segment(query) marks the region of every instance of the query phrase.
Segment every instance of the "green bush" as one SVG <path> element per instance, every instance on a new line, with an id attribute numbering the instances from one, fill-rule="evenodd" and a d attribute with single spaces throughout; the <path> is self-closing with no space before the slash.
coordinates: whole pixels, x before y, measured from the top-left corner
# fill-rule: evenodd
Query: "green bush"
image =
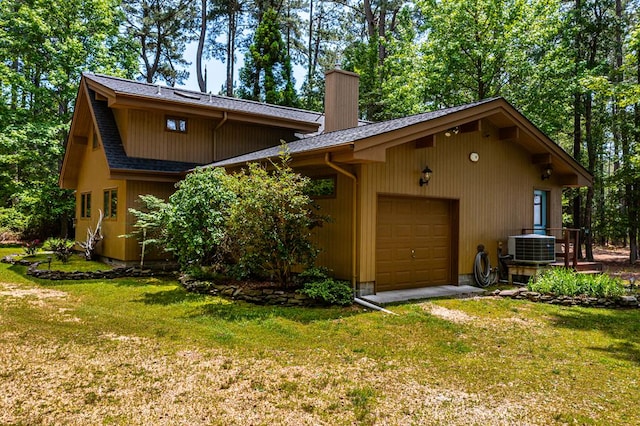
<path id="1" fill-rule="evenodd" d="M 179 183 L 177 191 L 171 196 L 167 212 L 166 231 L 166 246 L 176 257 L 182 267 L 186 268 L 191 265 L 210 266 L 224 263 L 227 252 L 225 245 L 227 238 L 227 222 L 230 206 L 235 201 L 235 194 L 228 188 L 225 169 L 204 168 L 188 174 L 185 180 Z"/>
<path id="2" fill-rule="evenodd" d="M 335 280 L 331 278 L 326 278 L 320 281 L 313 281 L 304 283 L 303 288 L 299 290 L 299 292 L 313 299 L 320 300 L 326 303 L 345 306 L 353 303 L 353 294 L 352 289 L 348 282 Z"/>
<path id="3" fill-rule="evenodd" d="M 0 207 L 0 229 L 4 230 L 5 233 L 11 231 L 16 233 L 20 233 L 24 230 L 26 225 L 27 219 L 21 212 L 14 208 L 10 208 Z"/>
<path id="4" fill-rule="evenodd" d="M 590 297 L 618 297 L 624 294 L 624 288 L 620 279 L 604 274 L 579 274 L 571 270 L 563 268 L 553 268 L 535 277 L 528 285 L 529 290 L 541 293 L 545 293 L 568 296 L 575 296 L 582 295 Z"/>
<path id="5" fill-rule="evenodd" d="M 317 254 L 317 250 L 311 241 L 310 231 L 318 223 L 318 218 L 314 214 L 310 197 L 304 194 L 308 179 L 294 172 L 288 165 L 289 158 L 284 152 L 278 163 L 271 163 L 271 171 L 258 164 L 249 164 L 247 169 L 233 176 L 228 181 L 236 196 L 235 202 L 231 204 L 228 226 L 232 253 L 236 254 L 236 271 L 249 276 L 254 275 L 273 280 L 284 286 L 290 285 L 292 277 L 292 269 L 297 265 L 311 266 Z"/>
<path id="6" fill-rule="evenodd" d="M 64 239 L 58 238 L 48 238 L 43 245 L 43 248 L 46 250 L 52 251 L 57 259 L 64 263 L 67 263 L 73 253 L 73 249 L 75 242 L 71 240 Z"/>

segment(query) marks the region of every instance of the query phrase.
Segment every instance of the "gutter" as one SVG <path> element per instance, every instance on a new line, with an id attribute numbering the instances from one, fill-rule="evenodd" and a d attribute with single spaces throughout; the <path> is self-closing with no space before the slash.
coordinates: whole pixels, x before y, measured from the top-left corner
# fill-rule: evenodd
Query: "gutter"
<path id="1" fill-rule="evenodd" d="M 356 289 L 357 267 L 356 259 L 357 253 L 357 177 L 353 174 L 330 161 L 330 153 L 325 153 L 324 161 L 326 165 L 351 179 L 353 184 L 352 205 L 352 283 L 353 301 L 358 304 L 367 308 L 393 315 L 399 315 L 395 313 L 379 306 L 364 300 L 356 297 Z"/>
<path id="2" fill-rule="evenodd" d="M 224 110 L 222 120 L 219 122 L 217 124 L 213 130 L 213 140 L 212 159 L 215 161 L 217 154 L 217 131 L 227 122 L 228 118 L 228 113 Z"/>
<path id="3" fill-rule="evenodd" d="M 331 162 L 330 157 L 330 153 L 325 153 L 324 160 L 326 165 L 351 179 L 353 191 L 352 198 L 352 272 L 352 280 L 352 289 L 354 296 L 354 301 L 360 300 L 355 298 L 356 290 L 357 265 L 356 261 L 357 251 L 357 177 L 353 174 L 334 163 Z"/>

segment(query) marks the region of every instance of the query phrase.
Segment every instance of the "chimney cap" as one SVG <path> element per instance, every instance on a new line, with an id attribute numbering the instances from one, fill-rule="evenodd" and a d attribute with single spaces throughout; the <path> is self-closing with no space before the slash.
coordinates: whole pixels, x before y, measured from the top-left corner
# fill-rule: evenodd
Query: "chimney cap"
<path id="1" fill-rule="evenodd" d="M 360 75 L 356 73 L 344 70 L 340 68 L 336 68 L 325 71 L 325 78 L 330 74 L 337 73 L 350 76 L 355 77 L 359 79 Z"/>

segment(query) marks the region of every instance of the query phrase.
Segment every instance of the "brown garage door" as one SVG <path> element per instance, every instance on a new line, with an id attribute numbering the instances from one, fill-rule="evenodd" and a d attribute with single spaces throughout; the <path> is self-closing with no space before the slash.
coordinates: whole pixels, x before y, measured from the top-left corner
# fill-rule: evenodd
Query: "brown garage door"
<path id="1" fill-rule="evenodd" d="M 452 259 L 452 201 L 443 200 L 403 197 L 380 196 L 378 200 L 376 249 L 376 291 L 382 291 L 440 285 L 452 283 L 451 263 Z"/>

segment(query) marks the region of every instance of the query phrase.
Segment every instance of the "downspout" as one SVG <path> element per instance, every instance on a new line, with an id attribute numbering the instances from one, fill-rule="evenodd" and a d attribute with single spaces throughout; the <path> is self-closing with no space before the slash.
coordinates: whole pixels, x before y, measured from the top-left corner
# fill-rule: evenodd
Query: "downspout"
<path id="1" fill-rule="evenodd" d="M 383 312 L 389 314 L 396 315 L 398 314 L 364 300 L 356 297 L 356 288 L 357 266 L 356 258 L 357 254 L 357 177 L 351 173 L 330 161 L 330 154 L 326 152 L 324 160 L 326 165 L 351 179 L 353 184 L 352 205 L 352 289 L 354 300 L 354 302 L 368 308 Z"/>
<path id="2" fill-rule="evenodd" d="M 228 115 L 226 111 L 223 111 L 223 117 L 221 121 L 217 124 L 213 130 L 213 148 L 212 157 L 213 155 L 212 161 L 217 161 L 216 151 L 217 149 L 217 132 L 226 122 L 228 118 Z"/>
<path id="3" fill-rule="evenodd" d="M 357 250 L 357 177 L 353 174 L 330 161 L 330 154 L 326 152 L 324 160 L 326 165 L 351 179 L 353 184 L 352 197 L 352 272 L 352 290 L 355 299 L 356 291 L 356 282 L 357 266 L 356 262 Z"/>

